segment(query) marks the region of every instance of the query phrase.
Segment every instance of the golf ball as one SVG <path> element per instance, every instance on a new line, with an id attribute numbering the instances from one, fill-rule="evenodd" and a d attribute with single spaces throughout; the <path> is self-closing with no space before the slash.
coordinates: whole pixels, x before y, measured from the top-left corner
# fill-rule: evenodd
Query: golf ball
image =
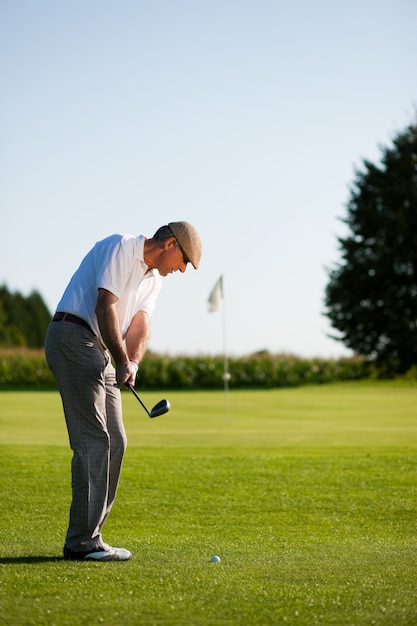
<path id="1" fill-rule="evenodd" d="M 215 555 L 211 557 L 211 562 L 215 563 L 219 563 L 221 559 L 220 558 L 219 556 Z"/>

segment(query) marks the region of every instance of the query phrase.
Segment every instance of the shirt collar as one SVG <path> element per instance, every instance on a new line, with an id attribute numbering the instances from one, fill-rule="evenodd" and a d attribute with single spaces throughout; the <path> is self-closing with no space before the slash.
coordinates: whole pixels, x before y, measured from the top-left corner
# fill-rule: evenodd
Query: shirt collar
<path id="1" fill-rule="evenodd" d="M 140 262 L 144 270 L 145 274 L 151 275 L 149 274 L 155 275 L 159 274 L 158 270 L 149 268 L 144 259 L 144 248 L 146 237 L 145 235 L 139 235 L 137 239 L 137 258 Z"/>

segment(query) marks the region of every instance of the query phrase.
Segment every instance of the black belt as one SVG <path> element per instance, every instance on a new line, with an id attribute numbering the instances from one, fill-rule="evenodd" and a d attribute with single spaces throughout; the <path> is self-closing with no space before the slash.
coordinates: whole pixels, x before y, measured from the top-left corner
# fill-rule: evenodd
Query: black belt
<path id="1" fill-rule="evenodd" d="M 91 328 L 87 322 L 81 318 L 72 314 L 63 312 L 56 312 L 52 320 L 53 322 L 65 321 L 73 323 L 80 325 L 84 327 L 94 334 Z"/>

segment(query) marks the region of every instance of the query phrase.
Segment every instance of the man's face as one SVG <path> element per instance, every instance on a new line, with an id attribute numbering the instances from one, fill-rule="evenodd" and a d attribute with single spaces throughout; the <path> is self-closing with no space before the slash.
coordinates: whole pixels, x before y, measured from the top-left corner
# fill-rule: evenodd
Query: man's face
<path id="1" fill-rule="evenodd" d="M 186 272 L 187 261 L 184 257 L 182 250 L 178 245 L 175 238 L 173 237 L 164 242 L 164 248 L 161 254 L 157 268 L 161 276 L 165 276 L 176 271 Z"/>

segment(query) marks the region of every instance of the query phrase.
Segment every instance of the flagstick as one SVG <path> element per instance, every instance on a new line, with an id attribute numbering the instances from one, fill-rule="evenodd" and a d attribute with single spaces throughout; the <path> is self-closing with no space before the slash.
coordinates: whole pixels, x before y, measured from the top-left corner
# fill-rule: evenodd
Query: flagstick
<path id="1" fill-rule="evenodd" d="M 226 332 L 226 319 L 224 290 L 223 286 L 223 344 L 224 366 L 223 376 L 224 386 L 225 415 L 226 422 L 229 423 L 230 419 L 229 387 L 230 374 L 228 371 L 228 359 L 227 355 Z"/>
<path id="2" fill-rule="evenodd" d="M 226 343 L 226 318 L 224 298 L 223 275 L 221 275 L 215 284 L 208 298 L 208 308 L 209 312 L 217 311 L 220 307 L 221 299 L 223 299 L 223 352 L 224 358 L 223 379 L 224 383 L 225 413 L 226 422 L 229 422 L 230 413 L 229 406 L 229 386 L 230 374 L 228 370 L 227 348 Z"/>

